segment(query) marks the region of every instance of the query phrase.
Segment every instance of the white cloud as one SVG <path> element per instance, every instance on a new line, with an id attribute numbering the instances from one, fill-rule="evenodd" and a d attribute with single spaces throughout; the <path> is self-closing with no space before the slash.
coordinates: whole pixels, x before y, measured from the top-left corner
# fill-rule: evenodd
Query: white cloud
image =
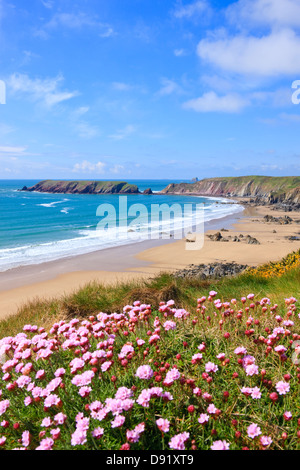
<path id="1" fill-rule="evenodd" d="M 50 21 L 45 24 L 42 28 L 36 31 L 36 35 L 46 39 L 48 37 L 48 33 L 52 30 L 66 28 L 64 29 L 76 30 L 78 31 L 84 28 L 89 28 L 94 30 L 102 37 L 109 37 L 115 34 L 113 28 L 109 24 L 103 23 L 99 21 L 92 16 L 86 15 L 88 14 L 82 12 L 74 13 L 65 13 L 61 12 L 55 14 Z"/>
<path id="2" fill-rule="evenodd" d="M 14 132 L 15 129 L 9 125 L 8 125 L 4 123 L 0 123 L 0 134 L 1 136 L 6 135 L 12 132 Z"/>
<path id="3" fill-rule="evenodd" d="M 21 154 L 25 152 L 26 148 L 26 147 L 7 146 L 0 146 L 0 153 L 7 154 Z"/>
<path id="4" fill-rule="evenodd" d="M 112 85 L 113 89 L 119 91 L 130 91 L 132 88 L 132 86 L 128 84 L 121 82 L 113 82 Z"/>
<path id="5" fill-rule="evenodd" d="M 259 77 L 273 77 L 290 75 L 294 75 L 300 72 L 300 37 L 293 31 L 289 29 L 272 32 L 268 35 L 260 37 L 239 35 L 234 37 L 210 38 L 204 39 L 199 42 L 197 49 L 197 53 L 202 60 L 222 70 L 237 74 L 258 76 Z"/>
<path id="6" fill-rule="evenodd" d="M 64 79 L 60 75 L 54 78 L 40 79 L 31 79 L 27 74 L 12 74 L 7 81 L 8 86 L 13 93 L 23 93 L 29 95 L 34 101 L 41 102 L 48 107 L 51 107 L 57 104 L 70 99 L 78 95 L 77 91 L 72 92 L 66 91 L 61 91 L 60 88 L 61 83 Z"/>
<path id="7" fill-rule="evenodd" d="M 105 162 L 100 162 L 94 163 L 84 160 L 84 161 L 80 163 L 76 163 L 73 168 L 73 172 L 84 172 L 91 173 L 89 172 L 98 173 L 103 173 L 106 166 Z"/>
<path id="8" fill-rule="evenodd" d="M 72 125 L 77 135 L 82 138 L 86 139 L 90 139 L 99 135 L 100 131 L 98 127 L 82 119 L 82 117 L 88 113 L 90 109 L 88 106 L 83 106 L 76 109 L 72 112 L 70 116 Z"/>
<path id="9" fill-rule="evenodd" d="M 181 57 L 186 55 L 186 51 L 182 48 L 180 49 L 175 49 L 174 51 L 174 55 L 177 57 Z"/>
<path id="10" fill-rule="evenodd" d="M 125 169 L 123 165 L 115 164 L 110 170 L 112 173 L 117 174 L 124 171 L 124 169 Z"/>
<path id="11" fill-rule="evenodd" d="M 122 140 L 129 136 L 135 132 L 136 132 L 136 127 L 132 125 L 127 125 L 126 127 L 116 132 L 118 133 L 109 136 L 113 139 L 116 140 Z"/>
<path id="12" fill-rule="evenodd" d="M 287 27 L 291 27 L 300 26 L 300 5 L 299 0 L 239 0 L 228 7 L 226 11 L 226 15 L 230 22 L 238 26 L 240 25 L 245 28 L 258 25 L 266 25 L 272 28 L 280 26 Z"/>
<path id="13" fill-rule="evenodd" d="M 199 0 L 197 1 L 186 5 L 180 6 L 178 6 L 174 11 L 174 16 L 179 19 L 191 19 L 197 16 L 201 15 L 209 10 L 210 10 L 210 6 L 206 0 Z"/>
<path id="14" fill-rule="evenodd" d="M 50 9 L 54 8 L 53 7 L 53 1 L 49 0 L 45 1 L 47 0 L 41 0 L 41 2 L 45 8 Z"/>
<path id="15" fill-rule="evenodd" d="M 86 139 L 90 139 L 99 135 L 100 133 L 99 129 L 95 126 L 92 125 L 87 122 L 81 121 L 82 122 L 78 122 L 75 126 L 76 132 L 78 133 L 79 137 Z"/>
<path id="16" fill-rule="evenodd" d="M 183 104 L 184 109 L 193 110 L 197 112 L 217 112 L 232 113 L 236 113 L 242 110 L 249 104 L 248 100 L 242 97 L 237 94 L 229 94 L 221 96 L 218 96 L 215 92 L 211 91 L 204 94 L 201 97 L 194 99 L 188 101 Z"/>
<path id="17" fill-rule="evenodd" d="M 162 96 L 174 94 L 172 93 L 181 93 L 182 91 L 181 87 L 173 80 L 167 79 L 168 78 L 164 78 L 161 80 L 162 86 L 158 92 L 157 94 Z"/>

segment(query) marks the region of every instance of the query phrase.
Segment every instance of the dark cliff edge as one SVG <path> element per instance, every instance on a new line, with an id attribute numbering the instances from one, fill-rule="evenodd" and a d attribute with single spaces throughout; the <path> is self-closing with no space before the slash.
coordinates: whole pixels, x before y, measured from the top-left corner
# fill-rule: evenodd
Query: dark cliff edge
<path id="1" fill-rule="evenodd" d="M 165 189 L 161 191 L 161 194 L 193 195 L 219 197 L 226 197 L 251 198 L 250 202 L 262 205 L 268 204 L 283 208 L 287 210 L 300 210 L 300 176 L 277 177 L 255 176 L 243 176 L 239 177 L 210 178 L 191 183 L 169 184 Z"/>
<path id="2" fill-rule="evenodd" d="M 55 193 L 80 194 L 141 194 L 137 186 L 126 182 L 108 181 L 76 181 L 54 180 L 44 180 L 30 187 L 24 186 L 20 191 Z"/>

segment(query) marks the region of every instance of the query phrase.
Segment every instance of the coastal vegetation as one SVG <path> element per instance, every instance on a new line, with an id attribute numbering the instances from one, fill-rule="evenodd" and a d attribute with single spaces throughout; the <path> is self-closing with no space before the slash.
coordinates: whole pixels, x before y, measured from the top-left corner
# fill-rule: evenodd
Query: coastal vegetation
<path id="1" fill-rule="evenodd" d="M 300 449 L 300 419 L 299 408 L 300 368 L 298 364 L 299 326 L 300 266 L 294 259 L 299 259 L 299 252 L 286 257 L 282 263 L 291 267 L 274 276 L 270 265 L 270 276 L 246 272 L 230 278 L 198 280 L 191 278 L 180 278 L 164 273 L 149 280 L 129 282 L 107 287 L 95 283 L 87 285 L 71 295 L 47 301 L 39 300 L 25 306 L 16 315 L 0 323 L 0 344 L 2 375 L 0 385 L 0 443 L 2 449 L 34 449 L 179 450 Z"/>

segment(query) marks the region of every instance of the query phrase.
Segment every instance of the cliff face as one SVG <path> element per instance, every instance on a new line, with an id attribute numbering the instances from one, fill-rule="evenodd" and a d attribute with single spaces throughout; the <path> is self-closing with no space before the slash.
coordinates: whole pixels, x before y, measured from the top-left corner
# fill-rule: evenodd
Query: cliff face
<path id="1" fill-rule="evenodd" d="M 259 199 L 269 203 L 300 203 L 300 177 L 275 177 L 253 176 L 237 177 L 214 178 L 204 179 L 194 183 L 188 183 L 170 184 L 161 192 L 164 194 L 194 194 L 206 196 L 235 197 L 249 197 Z"/>
<path id="2" fill-rule="evenodd" d="M 40 182 L 30 188 L 24 187 L 21 191 L 32 191 L 52 193 L 62 193 L 85 194 L 140 194 L 137 186 L 125 182 L 105 181 L 72 181 L 46 180 Z"/>

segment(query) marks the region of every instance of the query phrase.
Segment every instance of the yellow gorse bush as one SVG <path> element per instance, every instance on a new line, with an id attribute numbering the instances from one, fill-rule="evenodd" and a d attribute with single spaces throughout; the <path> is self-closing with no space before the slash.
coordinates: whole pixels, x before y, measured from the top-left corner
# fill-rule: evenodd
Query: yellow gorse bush
<path id="1" fill-rule="evenodd" d="M 265 278 L 274 277 L 274 276 L 279 277 L 281 276 L 289 270 L 296 268 L 300 265 L 300 250 L 289 254 L 284 258 L 277 262 L 272 262 L 261 265 L 255 268 L 249 270 L 249 274 L 255 276 L 260 276 Z"/>

